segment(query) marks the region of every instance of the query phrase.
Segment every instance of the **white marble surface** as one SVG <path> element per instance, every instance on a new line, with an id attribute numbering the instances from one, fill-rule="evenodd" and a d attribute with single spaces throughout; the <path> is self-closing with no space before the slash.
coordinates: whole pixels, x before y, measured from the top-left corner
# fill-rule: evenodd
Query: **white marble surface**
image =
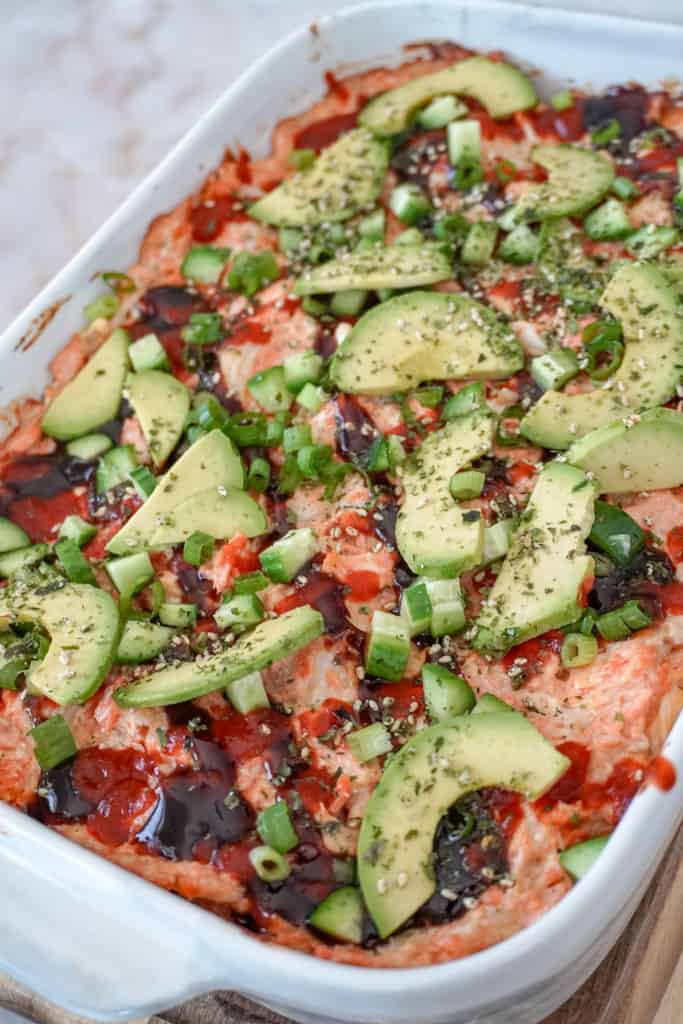
<path id="1" fill-rule="evenodd" d="M 0 223 L 0 330 L 5 326 L 47 280 L 68 259 L 217 96 L 256 57 L 291 29 L 342 7 L 339 0 L 121 0 L 0 0 L 2 27 L 0 39 Z M 683 0 L 567 0 L 557 5 L 683 21 Z"/>

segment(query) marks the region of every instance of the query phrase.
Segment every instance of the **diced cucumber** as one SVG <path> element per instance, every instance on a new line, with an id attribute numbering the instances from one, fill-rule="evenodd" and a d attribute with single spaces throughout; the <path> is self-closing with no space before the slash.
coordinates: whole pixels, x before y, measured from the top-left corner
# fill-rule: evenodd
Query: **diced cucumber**
<path id="1" fill-rule="evenodd" d="M 486 479 L 485 474 L 477 470 L 461 470 L 452 476 L 449 483 L 449 490 L 452 497 L 456 500 L 470 500 L 478 497 L 481 495 Z"/>
<path id="2" fill-rule="evenodd" d="M 131 470 L 130 477 L 131 481 L 140 497 L 145 501 L 149 498 L 156 488 L 157 484 L 157 479 L 146 466 L 138 466 Z"/>
<path id="3" fill-rule="evenodd" d="M 29 732 L 34 743 L 34 750 L 36 759 L 43 770 L 50 770 L 70 759 L 77 753 L 77 746 L 70 728 L 62 715 L 54 715 L 33 728 Z"/>
<path id="4" fill-rule="evenodd" d="M 468 189 L 483 179 L 483 171 L 481 165 L 481 130 L 479 122 L 475 120 L 466 120 L 449 123 L 447 130 L 447 140 L 449 161 L 455 171 L 455 187 L 462 190 Z"/>
<path id="5" fill-rule="evenodd" d="M 263 605 L 255 594 L 234 595 L 223 601 L 214 614 L 214 618 L 219 628 L 228 631 L 238 634 L 262 621 L 265 615 Z"/>
<path id="6" fill-rule="evenodd" d="M 31 542 L 29 536 L 18 526 L 8 518 L 0 516 L 0 553 L 5 553 L 29 546 Z"/>
<path id="7" fill-rule="evenodd" d="M 514 523 L 512 519 L 505 519 L 484 528 L 484 545 L 482 565 L 487 565 L 502 558 L 507 554 L 514 529 Z"/>
<path id="8" fill-rule="evenodd" d="M 426 107 L 422 109 L 418 115 L 417 120 L 420 125 L 428 130 L 435 130 L 444 127 L 452 121 L 465 115 L 469 109 L 453 95 L 444 95 L 436 98 Z"/>
<path id="9" fill-rule="evenodd" d="M 59 537 L 73 540 L 80 548 L 96 535 L 98 528 L 94 525 L 86 522 L 80 517 L 76 515 L 69 515 L 63 521 L 59 529 Z"/>
<path id="10" fill-rule="evenodd" d="M 344 291 L 336 292 L 332 295 L 330 303 L 329 310 L 332 315 L 340 318 L 347 317 L 355 317 L 360 314 L 367 301 L 368 295 L 367 290 L 361 289 L 352 289 Z"/>
<path id="11" fill-rule="evenodd" d="M 485 405 L 485 397 L 484 386 L 482 382 L 478 381 L 473 383 L 466 385 L 457 392 L 449 397 L 442 410 L 442 419 L 447 420 L 470 414 L 477 411 Z"/>
<path id="12" fill-rule="evenodd" d="M 96 487 L 98 495 L 104 493 L 129 480 L 131 472 L 138 466 L 138 459 L 134 448 L 131 444 L 110 449 L 101 458 L 96 471 Z"/>
<path id="13" fill-rule="evenodd" d="M 74 583 L 95 584 L 95 574 L 90 564 L 81 551 L 75 540 L 64 538 L 55 543 L 54 551 L 68 579 Z"/>
<path id="14" fill-rule="evenodd" d="M 123 664 L 137 664 L 154 659 L 168 646 L 174 634 L 173 629 L 147 621 L 132 619 L 126 622 L 119 644 L 116 661 Z"/>
<path id="15" fill-rule="evenodd" d="M 559 390 L 570 380 L 574 378 L 579 372 L 579 363 L 575 352 L 569 348 L 560 348 L 542 354 L 532 359 L 530 366 L 531 376 L 539 387 L 544 391 L 555 389 Z"/>
<path id="16" fill-rule="evenodd" d="M 287 411 L 292 403 L 292 397 L 287 385 L 285 368 L 281 366 L 274 366 L 266 370 L 259 372 L 248 380 L 247 385 L 252 394 L 262 408 L 269 412 Z"/>
<path id="17" fill-rule="evenodd" d="M 122 598 L 127 598 L 133 595 L 143 588 L 155 575 L 154 569 L 147 553 L 140 552 L 107 563 L 105 567 L 111 579 Z"/>
<path id="18" fill-rule="evenodd" d="M 497 255 L 506 262 L 517 265 L 523 265 L 533 262 L 536 258 L 539 247 L 539 237 L 527 224 L 519 224 L 501 242 Z"/>
<path id="19" fill-rule="evenodd" d="M 216 284 L 220 278 L 230 253 L 230 249 L 208 245 L 200 245 L 192 247 L 185 257 L 181 266 L 181 273 L 184 277 L 202 284 Z"/>
<path id="20" fill-rule="evenodd" d="M 103 433 L 93 433 L 68 442 L 65 447 L 66 453 L 71 456 L 86 461 L 93 461 L 108 451 L 113 447 L 113 443 L 110 437 Z"/>
<path id="21" fill-rule="evenodd" d="M 263 571 L 275 582 L 287 583 L 291 581 L 303 567 L 319 550 L 318 540 L 313 530 L 309 528 L 301 528 L 289 532 L 264 551 L 260 553 L 259 558 Z"/>
<path id="22" fill-rule="evenodd" d="M 380 611 L 374 611 L 372 619 L 365 663 L 365 669 L 368 674 L 392 681 L 400 681 L 407 666 L 410 653 L 410 642 L 408 626 L 401 617 Z"/>
<path id="23" fill-rule="evenodd" d="M 44 559 L 49 552 L 49 544 L 39 543 L 0 554 L 0 579 L 9 577 L 19 570 L 35 565 Z"/>
<path id="24" fill-rule="evenodd" d="M 163 602 L 158 609 L 158 617 L 161 623 L 165 626 L 181 629 L 193 627 L 196 623 L 198 614 L 196 604 L 190 603 Z"/>
<path id="25" fill-rule="evenodd" d="M 323 367 L 323 358 L 312 349 L 308 349 L 285 358 L 284 365 L 285 382 L 288 389 L 296 395 L 307 383 L 316 384 L 322 375 Z"/>
<path id="26" fill-rule="evenodd" d="M 363 902 L 359 889 L 351 886 L 345 886 L 334 891 L 314 909 L 309 919 L 309 924 L 318 930 L 338 940 L 360 944 L 362 940 L 363 910 Z"/>
<path id="27" fill-rule="evenodd" d="M 248 714 L 253 711 L 270 707 L 270 702 L 262 681 L 262 675 L 258 670 L 229 683 L 226 687 L 226 695 L 235 709 L 242 714 Z"/>
<path id="28" fill-rule="evenodd" d="M 583 224 L 584 230 L 589 238 L 598 241 L 606 241 L 617 240 L 625 237 L 633 232 L 627 211 L 623 204 L 614 198 L 609 198 L 585 217 Z"/>
<path id="29" fill-rule="evenodd" d="M 347 744 L 352 753 L 361 764 L 378 757 L 391 752 L 393 748 L 391 736 L 386 726 L 378 721 L 364 728 L 347 734 Z"/>
<path id="30" fill-rule="evenodd" d="M 494 221 L 478 221 L 471 225 L 462 247 L 459 259 L 465 264 L 479 267 L 486 265 L 492 258 L 496 243 L 498 232 L 498 224 Z"/>
<path id="31" fill-rule="evenodd" d="M 297 395 L 297 403 L 312 414 L 315 414 L 328 400 L 330 396 L 322 387 L 309 383 L 304 385 Z"/>
<path id="32" fill-rule="evenodd" d="M 426 708 L 432 721 L 437 721 L 457 716 L 471 711 L 476 702 L 474 693 L 464 678 L 453 673 L 441 665 L 435 664 L 424 664 L 422 671 L 422 676 Z"/>
<path id="33" fill-rule="evenodd" d="M 289 806 L 285 800 L 279 799 L 259 813 L 257 817 L 256 826 L 260 837 L 265 844 L 281 854 L 286 854 L 295 848 L 299 843 L 299 837 L 291 817 Z"/>
<path id="34" fill-rule="evenodd" d="M 307 604 L 285 613 L 277 618 L 265 620 L 231 646 L 214 655 L 205 655 L 194 662 L 186 662 L 171 666 L 134 682 L 116 692 L 115 699 L 121 707 L 154 707 L 183 702 L 214 691 L 251 672 L 261 670 L 302 648 L 321 635 L 324 629 L 324 622 L 320 613 Z"/>
<path id="35" fill-rule="evenodd" d="M 560 853 L 559 858 L 561 865 L 574 881 L 578 881 L 584 876 L 597 860 L 609 841 L 610 836 L 602 836 L 590 839 L 568 848 Z"/>
<path id="36" fill-rule="evenodd" d="M 464 600 L 459 579 L 435 579 L 425 581 L 432 608 L 431 627 L 431 633 L 436 638 L 457 632 L 463 628 L 466 620 Z"/>
<path id="37" fill-rule="evenodd" d="M 415 184 L 409 183 L 403 183 L 394 188 L 389 199 L 389 206 L 393 213 L 402 223 L 412 226 L 424 220 L 432 211 L 431 201 L 422 188 Z"/>
<path id="38" fill-rule="evenodd" d="M 169 361 L 165 350 L 155 333 L 149 333 L 132 343 L 129 348 L 129 355 L 133 368 L 137 373 L 146 370 L 166 370 L 170 369 Z"/>
<path id="39" fill-rule="evenodd" d="M 116 329 L 89 361 L 51 403 L 42 419 L 42 428 L 45 433 L 59 440 L 66 441 L 82 436 L 117 416 L 120 407 L 125 377 L 128 369 L 128 333 L 122 329 Z"/>

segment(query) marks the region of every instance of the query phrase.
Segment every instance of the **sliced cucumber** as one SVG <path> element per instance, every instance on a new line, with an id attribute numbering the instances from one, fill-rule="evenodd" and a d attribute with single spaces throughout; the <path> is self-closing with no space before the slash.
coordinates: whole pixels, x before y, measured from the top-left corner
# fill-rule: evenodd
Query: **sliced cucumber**
<path id="1" fill-rule="evenodd" d="M 294 290 L 298 296 L 358 289 L 375 290 L 383 288 L 409 288 L 449 279 L 453 276 L 451 264 L 441 245 L 433 243 L 426 243 L 419 246 L 376 246 L 371 249 L 355 250 L 306 272 L 295 284 Z"/>
<path id="2" fill-rule="evenodd" d="M 290 582 L 310 559 L 319 551 L 319 544 L 314 531 L 310 528 L 301 528 L 288 533 L 269 547 L 260 553 L 259 558 L 263 571 L 275 582 Z"/>
<path id="3" fill-rule="evenodd" d="M 18 526 L 8 518 L 0 516 L 0 553 L 5 553 L 29 546 L 31 542 L 29 536 Z"/>
<path id="4" fill-rule="evenodd" d="M 247 386 L 256 400 L 262 408 L 269 412 L 287 411 L 292 403 L 292 395 L 287 385 L 285 368 L 281 366 L 274 366 L 257 374 L 249 379 Z"/>
<path id="5" fill-rule="evenodd" d="M 168 646 L 174 634 L 174 630 L 165 626 L 142 620 L 129 620 L 125 625 L 119 644 L 116 661 L 123 664 L 137 664 L 154 659 Z"/>
<path id="6" fill-rule="evenodd" d="M 267 530 L 267 519 L 261 507 L 245 491 L 211 487 L 197 492 L 157 519 L 158 525 L 151 538 L 151 547 L 164 547 L 183 542 L 194 532 L 202 532 L 215 539 L 230 539 L 238 533 L 254 538 Z"/>
<path id="7" fill-rule="evenodd" d="M 171 666 L 119 689 L 114 698 L 121 707 L 152 707 L 178 703 L 195 698 L 221 688 L 251 672 L 259 671 L 305 646 L 323 633 L 324 622 L 319 612 L 309 606 L 300 606 L 277 618 L 264 621 L 251 632 L 238 640 L 236 644 L 215 655 L 206 655 L 194 661 Z"/>
<path id="8" fill-rule="evenodd" d="M 230 249 L 208 245 L 199 245 L 192 248 L 185 257 L 181 266 L 181 274 L 189 279 L 202 284 L 215 284 L 221 277 L 227 260 L 230 254 Z"/>
<path id="9" fill-rule="evenodd" d="M 297 172 L 250 207 L 250 215 L 269 224 L 295 227 L 347 220 L 376 199 L 381 190 L 388 164 L 389 152 L 386 144 L 376 138 L 364 127 L 346 133 L 324 151 L 311 168 Z"/>
<path id="10" fill-rule="evenodd" d="M 368 674 L 392 681 L 400 681 L 407 666 L 410 653 L 410 639 L 407 624 L 401 617 L 381 611 L 374 611 L 372 618 L 365 665 Z"/>
<path id="11" fill-rule="evenodd" d="M 179 380 L 170 374 L 157 370 L 147 370 L 132 374 L 127 379 L 127 387 L 131 404 L 139 421 L 155 466 L 162 466 L 176 446 L 182 435 L 190 405 L 190 392 Z"/>
<path id="12" fill-rule="evenodd" d="M 421 126 L 429 130 L 436 130 L 444 127 L 455 119 L 465 116 L 468 112 L 467 106 L 452 95 L 445 95 L 437 98 L 419 113 L 417 119 Z"/>
<path id="13" fill-rule="evenodd" d="M 116 417 L 121 403 L 124 382 L 128 368 L 128 333 L 122 329 L 115 329 L 107 341 L 97 351 L 71 382 L 63 389 L 51 403 L 42 419 L 42 428 L 45 433 L 59 440 L 66 441 L 88 433 L 100 425 Z"/>
<path id="14" fill-rule="evenodd" d="M 181 503 L 201 489 L 214 487 L 241 488 L 244 482 L 244 473 L 241 461 L 232 443 L 221 431 L 216 429 L 197 440 L 174 464 L 158 482 L 156 489 L 143 505 L 108 543 L 107 551 L 112 554 L 123 555 L 150 546 L 152 536 L 166 517 L 171 516 Z"/>
<path id="15" fill-rule="evenodd" d="M 125 445 L 108 450 L 101 458 L 96 471 L 96 488 L 98 494 L 102 494 L 129 480 L 131 473 L 138 465 L 137 455 L 132 445 Z"/>
<path id="16" fill-rule="evenodd" d="M 633 231 L 625 206 L 615 198 L 609 198 L 585 218 L 583 225 L 585 231 L 589 238 L 598 241 L 608 241 L 621 239 L 632 233 Z"/>
<path id="17" fill-rule="evenodd" d="M 498 224 L 494 221 L 479 221 L 471 225 L 461 249 L 460 258 L 464 264 L 482 268 L 492 259 L 498 235 Z"/>

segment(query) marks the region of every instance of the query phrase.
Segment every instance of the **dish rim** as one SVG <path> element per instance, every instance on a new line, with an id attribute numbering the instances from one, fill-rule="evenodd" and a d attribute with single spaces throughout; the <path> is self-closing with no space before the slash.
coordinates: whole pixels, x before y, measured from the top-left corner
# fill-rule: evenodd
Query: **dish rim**
<path id="1" fill-rule="evenodd" d="M 624 890 L 637 891 L 656 868 L 678 820 L 683 816 L 683 716 L 679 716 L 661 750 L 677 767 L 677 785 L 666 794 L 649 785 L 636 796 L 620 824 L 616 835 L 588 876 L 532 924 L 502 942 L 461 959 L 427 966 L 396 968 L 359 967 L 331 962 L 272 943 L 263 943 L 238 926 L 176 899 L 179 929 L 185 913 L 201 914 L 197 921 L 217 935 L 237 957 L 254 955 L 260 971 L 284 982 L 291 974 L 315 975 L 318 987 L 333 995 L 349 984 L 357 994 L 380 998 L 410 991 L 453 991 L 456 985 L 467 983 L 468 988 L 485 983 L 498 969 L 524 965 L 514 992 L 520 993 L 545 980 L 568 961 L 568 951 L 575 947 L 575 957 L 586 952 L 588 931 L 594 943 L 606 925 L 624 909 Z M 270 65 L 310 33 L 308 22 L 282 39 L 233 82 L 68 263 L 19 314 L 0 337 L 0 357 L 9 352 L 43 310 L 72 289 L 102 244 L 114 238 L 124 218 L 143 211 L 150 194 L 170 175 L 179 159 L 187 155 L 239 92 L 258 83 Z M 368 13 L 384 14 L 398 8 L 414 8 L 412 0 L 370 0 L 316 20 L 321 31 Z M 592 14 L 556 9 L 540 9 L 544 15 L 565 14 L 580 23 L 600 23 L 606 28 L 633 24 L 633 20 L 610 14 Z M 122 868 L 69 842 L 71 862 L 98 866 L 102 876 Z M 539 8 L 493 0 L 484 0 L 480 7 L 508 13 L 517 10 L 539 13 Z M 572 935 L 571 924 L 582 911 L 600 905 L 591 927 Z M 4 804 L 0 806 L 0 827 L 4 819 L 10 831 L 21 831 L 13 815 L 25 816 Z M 130 883 L 171 902 L 172 895 L 125 872 Z M 468 10 L 474 0 L 430 0 L 430 6 Z M 648 869 L 644 873 L 640 858 L 628 857 L 637 845 L 648 848 Z M 55 835 L 26 817 L 26 835 L 33 828 L 45 831 L 45 840 Z M 681 27 L 668 22 L 644 23 L 659 29 L 670 27 L 682 33 Z M 620 886 L 613 885 L 616 875 L 622 879 Z M 542 948 L 544 957 L 533 958 Z M 224 966 L 223 981 L 230 970 Z M 11 964 L 2 965 L 11 974 Z M 204 979 L 198 991 L 207 987 Z"/>

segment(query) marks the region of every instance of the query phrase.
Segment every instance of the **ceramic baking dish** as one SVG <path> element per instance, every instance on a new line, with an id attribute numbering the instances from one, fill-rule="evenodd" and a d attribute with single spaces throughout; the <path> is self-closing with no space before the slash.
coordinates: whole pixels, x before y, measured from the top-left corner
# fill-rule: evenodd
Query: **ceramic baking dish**
<path id="1" fill-rule="evenodd" d="M 636 907 L 683 815 L 683 717 L 671 734 L 663 752 L 677 766 L 679 783 L 665 795 L 651 786 L 637 797 L 595 868 L 560 904 L 520 935 L 464 960 L 425 969 L 375 970 L 331 964 L 254 939 L 244 931 L 96 857 L 16 811 L 0 804 L 0 900 L 4 911 L 0 937 L 0 968 L 74 1013 L 104 1020 L 142 1016 L 213 988 L 235 988 L 303 1023 L 365 1022 L 369 1024 L 535 1024 L 566 1000 L 604 958 Z M 369 3 L 303 28 L 271 51 L 234 85 L 0 339 L 0 406 L 23 394 L 39 395 L 47 381 L 47 364 L 81 322 L 82 307 L 96 293 L 95 271 L 132 263 L 148 222 L 196 188 L 227 145 L 239 141 L 259 156 L 266 152 L 271 128 L 281 118 L 305 107 L 322 94 L 324 69 L 360 69 L 400 60 L 402 46 L 417 39 L 448 38 L 478 49 L 504 49 L 515 59 L 548 71 L 540 90 L 556 89 L 571 80 L 599 88 L 628 78 L 653 86 L 661 76 L 683 72 L 683 28 L 477 0 Z"/>

